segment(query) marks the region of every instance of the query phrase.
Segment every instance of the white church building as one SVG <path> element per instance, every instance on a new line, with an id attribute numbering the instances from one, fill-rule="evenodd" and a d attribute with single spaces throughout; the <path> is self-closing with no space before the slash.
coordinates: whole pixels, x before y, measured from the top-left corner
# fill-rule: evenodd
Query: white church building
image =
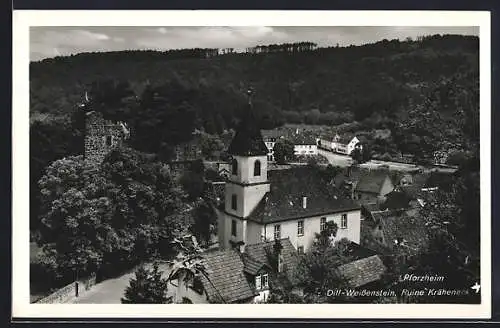
<path id="1" fill-rule="evenodd" d="M 240 125 L 228 149 L 233 158 L 231 169 L 225 188 L 224 202 L 218 210 L 218 225 L 219 247 L 224 250 L 238 246 L 244 250 L 245 246 L 287 237 L 299 253 L 307 251 L 311 246 L 316 234 L 324 228 L 327 221 L 335 221 L 338 227 L 336 239 L 346 238 L 358 244 L 360 243 L 360 228 L 361 218 L 359 205 L 351 200 L 341 198 L 322 178 L 320 173 L 317 169 L 306 167 L 284 170 L 268 171 L 268 149 L 263 140 L 260 130 L 252 120 L 251 115 Z"/>

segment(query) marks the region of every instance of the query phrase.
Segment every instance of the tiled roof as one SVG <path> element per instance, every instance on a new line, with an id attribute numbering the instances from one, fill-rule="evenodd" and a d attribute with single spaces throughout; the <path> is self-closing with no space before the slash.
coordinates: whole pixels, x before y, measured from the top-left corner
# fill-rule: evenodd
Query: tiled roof
<path id="1" fill-rule="evenodd" d="M 376 213 L 375 215 L 380 217 L 380 222 L 386 245 L 395 249 L 398 247 L 407 254 L 415 254 L 426 248 L 428 245 L 429 239 L 424 220 L 418 216 L 410 216 L 403 212 L 401 214 L 397 214 L 400 212 Z M 403 246 L 397 246 L 395 242 L 396 241 L 403 241 Z"/>
<path id="2" fill-rule="evenodd" d="M 379 194 L 384 182 L 389 176 L 386 171 L 376 170 L 372 170 L 362 174 L 360 179 L 356 186 L 355 191 L 360 192 L 376 194 Z"/>
<path id="3" fill-rule="evenodd" d="M 339 271 L 342 276 L 347 279 L 348 283 L 351 287 L 358 287 L 363 286 L 372 282 L 379 280 L 386 269 L 382 261 L 378 255 L 374 255 L 369 257 L 368 257 L 357 260 L 343 265 L 338 268 Z"/>
<path id="4" fill-rule="evenodd" d="M 342 144 L 349 144 L 355 136 L 356 135 L 350 134 L 346 134 L 341 136 L 340 136 L 337 142 L 341 143 Z"/>
<path id="5" fill-rule="evenodd" d="M 268 172 L 271 190 L 262 199 L 248 218 L 248 219 L 261 223 L 268 223 L 313 216 L 352 210 L 360 209 L 360 206 L 351 200 L 345 199 L 336 194 L 338 193 L 326 183 L 317 168 L 303 167 L 291 168 L 293 169 L 272 171 Z M 307 197 L 307 201 L 306 208 L 303 208 L 303 197 Z"/>
<path id="6" fill-rule="evenodd" d="M 393 190 L 394 191 L 392 191 L 386 195 L 386 199 L 381 208 L 385 210 L 386 209 L 392 210 L 399 209 L 404 209 L 409 207 L 410 205 L 411 198 L 405 193 L 406 192 Z"/>
<path id="7" fill-rule="evenodd" d="M 246 253 L 244 253 L 243 255 L 242 253 L 242 258 L 244 265 L 244 272 L 245 272 L 251 275 L 255 275 L 264 267 L 268 267 L 268 265 L 267 264 L 257 260 L 252 257 Z"/>
<path id="8" fill-rule="evenodd" d="M 296 281 L 295 271 L 298 265 L 299 261 L 298 255 L 296 250 L 288 238 L 280 239 L 282 247 L 281 253 L 283 258 L 284 266 L 284 271 L 291 283 L 295 283 Z M 245 252 L 254 259 L 259 262 L 267 265 L 272 268 L 273 266 L 269 259 L 270 255 L 274 253 L 274 241 L 269 241 L 256 244 L 248 245 L 245 248 Z"/>
<path id="9" fill-rule="evenodd" d="M 204 287 L 210 301 L 220 303 L 231 303 L 246 300 L 258 294 L 247 280 L 244 273 L 244 264 L 241 257 L 241 254 L 234 250 L 226 250 L 222 251 L 209 252 L 204 255 L 209 280 L 204 276 L 201 277 Z"/>
<path id="10" fill-rule="evenodd" d="M 236 132 L 228 148 L 228 153 L 233 155 L 248 156 L 258 156 L 265 155 L 269 152 L 264 142 L 256 119 L 251 108 L 247 109 L 247 115 L 240 123 L 236 130 Z"/>
<path id="11" fill-rule="evenodd" d="M 210 301 L 220 303 L 234 303 L 250 299 L 258 294 L 246 275 L 255 276 L 261 269 L 272 270 L 272 265 L 270 262 L 270 257 L 273 251 L 274 241 L 254 244 L 246 245 L 244 254 L 234 250 L 223 250 L 204 253 L 204 258 L 208 277 L 201 276 L 203 285 Z M 298 264 L 298 257 L 295 249 L 288 239 L 281 239 L 282 250 L 281 251 L 284 263 L 284 272 L 293 284 L 295 281 L 295 270 Z"/>
<path id="12" fill-rule="evenodd" d="M 273 129 L 271 130 L 261 130 L 261 133 L 264 138 L 280 138 L 280 137 L 285 135 L 284 131 L 277 129 Z"/>
<path id="13" fill-rule="evenodd" d="M 351 166 L 350 168 L 346 168 L 341 172 L 336 175 L 334 179 L 335 186 L 338 188 L 342 186 L 343 183 L 349 181 L 354 183 L 355 184 L 358 182 L 363 172 L 359 167 L 355 166 Z M 348 173 L 350 169 L 350 176 Z"/>
<path id="14" fill-rule="evenodd" d="M 288 138 L 293 144 L 298 145 L 316 145 L 316 137 L 310 134 L 300 133 L 298 134 L 293 134 L 288 137 Z"/>

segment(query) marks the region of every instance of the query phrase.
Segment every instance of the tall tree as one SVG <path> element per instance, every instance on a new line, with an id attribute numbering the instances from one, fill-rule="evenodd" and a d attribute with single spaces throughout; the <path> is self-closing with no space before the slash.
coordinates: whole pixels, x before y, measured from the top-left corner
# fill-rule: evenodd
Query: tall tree
<path id="1" fill-rule="evenodd" d="M 290 142 L 286 140 L 279 140 L 274 146 L 274 155 L 275 159 L 278 164 L 284 164 L 288 162 L 293 161 L 295 157 L 294 154 L 294 145 Z"/>
<path id="2" fill-rule="evenodd" d="M 168 287 L 168 283 L 167 279 L 163 278 L 161 272 L 157 263 L 154 263 L 153 268 L 149 270 L 143 266 L 138 268 L 135 273 L 135 277 L 130 279 L 129 286 L 126 288 L 124 296 L 121 300 L 121 303 L 126 304 L 159 304 L 172 303 L 172 297 L 167 296 Z"/>

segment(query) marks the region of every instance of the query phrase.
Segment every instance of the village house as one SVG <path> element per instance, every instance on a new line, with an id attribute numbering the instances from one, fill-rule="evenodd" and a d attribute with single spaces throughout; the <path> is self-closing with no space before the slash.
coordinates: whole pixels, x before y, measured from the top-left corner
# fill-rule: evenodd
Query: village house
<path id="1" fill-rule="evenodd" d="M 295 249 L 288 239 L 284 238 L 277 241 L 265 242 L 249 245 L 242 252 L 238 249 L 230 249 L 209 251 L 203 254 L 203 261 L 206 271 L 206 275 L 200 274 L 190 281 L 186 281 L 180 276 L 172 282 L 175 292 L 175 299 L 178 303 L 184 299 L 188 299 L 193 303 L 259 303 L 268 300 L 271 283 L 277 279 L 285 279 L 293 286 L 297 280 L 294 270 L 297 266 L 299 259 Z M 300 294 L 300 288 L 295 291 Z"/>
<path id="2" fill-rule="evenodd" d="M 325 136 L 318 139 L 317 143 L 319 147 L 330 151 L 345 155 L 350 155 L 360 141 L 358 137 L 351 135 L 347 135 L 341 136 L 336 133 L 333 137 Z"/>
<path id="3" fill-rule="evenodd" d="M 357 200 L 361 203 L 380 203 L 385 201 L 385 196 L 393 190 L 394 190 L 394 186 L 392 181 L 389 175 L 386 171 L 382 170 L 369 170 L 371 171 L 363 172 L 361 175 L 353 190 L 353 199 Z"/>
<path id="4" fill-rule="evenodd" d="M 317 141 L 315 137 L 309 134 L 299 133 L 298 132 L 294 134 L 288 138 L 294 146 L 294 156 L 309 156 L 318 155 Z"/>
<path id="5" fill-rule="evenodd" d="M 226 249 L 239 245 L 245 246 L 267 240 L 289 238 L 293 246 L 301 253 L 307 251 L 313 242 L 315 235 L 324 229 L 327 221 L 333 220 L 338 226 L 337 239 L 346 238 L 356 243 L 360 242 L 360 206 L 351 200 L 341 197 L 328 186 L 317 171 L 312 168 L 300 168 L 268 172 L 267 165 L 268 150 L 262 138 L 260 131 L 253 123 L 243 121 L 236 133 L 227 151 L 233 156 L 231 175 L 225 186 L 225 206 L 217 209 L 219 218 L 218 225 L 219 247 Z"/>

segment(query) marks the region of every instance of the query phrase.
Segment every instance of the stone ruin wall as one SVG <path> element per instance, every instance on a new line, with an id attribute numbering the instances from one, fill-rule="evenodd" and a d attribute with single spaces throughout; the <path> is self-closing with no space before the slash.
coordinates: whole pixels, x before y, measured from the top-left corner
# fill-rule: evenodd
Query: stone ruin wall
<path id="1" fill-rule="evenodd" d="M 124 136 L 123 128 L 121 124 L 104 119 L 101 113 L 95 112 L 88 112 L 86 115 L 85 151 L 84 155 L 87 162 L 96 165 L 100 164 L 108 153 L 112 150 L 122 145 L 123 144 Z M 107 138 L 111 136 L 111 144 L 107 145 Z"/>

